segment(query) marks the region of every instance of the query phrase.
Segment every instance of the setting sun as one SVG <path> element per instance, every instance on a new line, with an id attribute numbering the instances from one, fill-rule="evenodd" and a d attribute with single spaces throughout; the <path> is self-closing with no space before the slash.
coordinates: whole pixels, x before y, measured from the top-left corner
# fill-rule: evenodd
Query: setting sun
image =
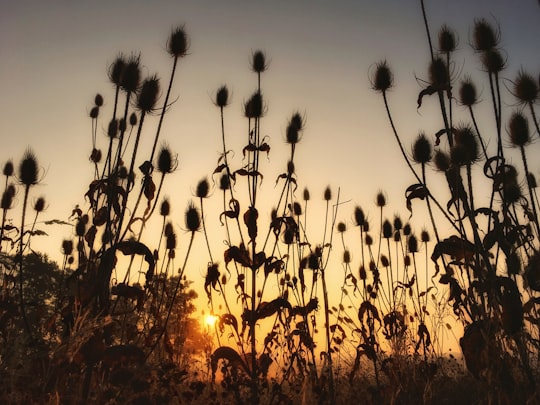
<path id="1" fill-rule="evenodd" d="M 215 325 L 218 319 L 219 319 L 218 316 L 212 315 L 213 314 L 209 314 L 204 316 L 204 325 L 210 328 L 213 328 Z"/>

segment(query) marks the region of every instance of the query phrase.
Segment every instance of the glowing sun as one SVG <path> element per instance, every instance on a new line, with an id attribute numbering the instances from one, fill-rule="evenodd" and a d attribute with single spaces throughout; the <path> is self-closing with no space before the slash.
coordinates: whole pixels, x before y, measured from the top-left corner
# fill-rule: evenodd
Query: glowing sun
<path id="1" fill-rule="evenodd" d="M 215 324 L 219 318 L 217 316 L 210 314 L 204 316 L 204 323 L 206 326 L 211 328 L 215 326 Z"/>

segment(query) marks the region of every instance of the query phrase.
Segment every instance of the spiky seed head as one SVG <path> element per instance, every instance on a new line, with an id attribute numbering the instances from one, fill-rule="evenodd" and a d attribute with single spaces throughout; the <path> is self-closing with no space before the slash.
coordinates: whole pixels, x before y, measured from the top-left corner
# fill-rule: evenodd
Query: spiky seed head
<path id="1" fill-rule="evenodd" d="M 217 90 L 215 98 L 215 105 L 218 107 L 222 108 L 226 107 L 229 103 L 229 93 L 228 88 L 224 85 Z"/>
<path id="2" fill-rule="evenodd" d="M 402 221 L 400 216 L 396 214 L 394 217 L 393 224 L 394 230 L 399 231 L 402 229 L 403 225 Z"/>
<path id="3" fill-rule="evenodd" d="M 273 207 L 271 211 L 271 215 L 270 217 L 272 221 L 276 220 L 278 217 L 278 212 L 276 207 Z"/>
<path id="4" fill-rule="evenodd" d="M 9 184 L 6 189 L 5 191 L 11 195 L 13 198 L 16 194 L 16 189 L 14 184 Z"/>
<path id="5" fill-rule="evenodd" d="M 408 250 L 410 253 L 414 253 L 418 252 L 418 243 L 417 239 L 415 235 L 411 234 L 408 238 L 407 240 L 408 246 Z"/>
<path id="6" fill-rule="evenodd" d="M 93 149 L 90 156 L 90 161 L 92 161 L 94 163 L 98 163 L 100 162 L 102 157 L 102 153 L 100 149 L 94 148 Z"/>
<path id="7" fill-rule="evenodd" d="M 38 164 L 37 159 L 35 155 L 31 149 L 27 149 L 20 164 L 19 169 L 19 181 L 24 185 L 28 187 L 34 185 L 38 183 Z"/>
<path id="8" fill-rule="evenodd" d="M 201 225 L 201 219 L 198 211 L 196 207 L 191 203 L 190 203 L 186 211 L 185 216 L 185 224 L 187 229 L 192 232 L 195 232 L 199 230 Z"/>
<path id="9" fill-rule="evenodd" d="M 316 253 L 313 253 L 309 255 L 308 260 L 308 268 L 312 270 L 316 270 L 319 269 L 319 258 Z"/>
<path id="10" fill-rule="evenodd" d="M 364 265 L 361 265 L 359 269 L 359 278 L 362 280 L 366 280 L 367 278 L 367 273 L 365 268 Z"/>
<path id="11" fill-rule="evenodd" d="M 438 57 L 431 62 L 429 69 L 429 76 L 430 84 L 438 88 L 448 86 L 449 75 L 448 68 L 445 61 L 442 58 Z"/>
<path id="12" fill-rule="evenodd" d="M 479 19 L 474 21 L 473 37 L 473 46 L 475 50 L 485 52 L 493 49 L 498 46 L 499 40 L 499 32 L 493 28 L 489 22 L 483 18 Z"/>
<path id="13" fill-rule="evenodd" d="M 296 216 L 301 216 L 302 214 L 302 208 L 301 204 L 295 201 L 293 204 L 293 214 Z"/>
<path id="14" fill-rule="evenodd" d="M 96 95 L 94 100 L 95 106 L 100 107 L 103 105 L 104 100 L 102 95 L 98 93 Z"/>
<path id="15" fill-rule="evenodd" d="M 495 73 L 499 73 L 505 68 L 506 62 L 505 58 L 503 56 L 500 51 L 496 49 L 491 50 L 487 51 L 483 54 L 482 58 L 482 62 L 485 68 L 488 72 Z"/>
<path id="16" fill-rule="evenodd" d="M 413 145 L 413 160 L 420 164 L 426 164 L 431 160 L 432 156 L 432 147 L 431 143 L 424 133 L 420 133 L 417 137 Z"/>
<path id="17" fill-rule="evenodd" d="M 325 201 L 330 201 L 332 198 L 332 192 L 330 186 L 327 186 L 324 192 L 323 197 Z"/>
<path id="18" fill-rule="evenodd" d="M 204 178 L 205 179 L 200 180 L 198 184 L 197 185 L 196 192 L 196 196 L 199 198 L 206 198 L 208 197 L 209 189 L 209 184 L 208 179 Z"/>
<path id="19" fill-rule="evenodd" d="M 339 222 L 337 225 L 337 230 L 339 233 L 343 233 L 345 232 L 347 228 L 346 229 L 346 224 L 343 222 Z"/>
<path id="20" fill-rule="evenodd" d="M 75 232 L 76 236 L 81 237 L 85 236 L 86 230 L 86 226 L 88 222 L 88 218 L 87 215 L 82 215 L 78 220 L 75 226 Z"/>
<path id="21" fill-rule="evenodd" d="M 177 156 L 173 155 L 170 149 L 167 145 L 163 145 L 160 150 L 158 156 L 158 161 L 157 163 L 158 171 L 164 174 L 170 174 L 176 169 L 177 165 Z"/>
<path id="22" fill-rule="evenodd" d="M 109 79 L 114 85 L 119 86 L 121 85 L 123 75 L 126 64 L 126 60 L 123 54 L 119 54 L 116 58 L 114 62 L 110 65 L 108 73 Z"/>
<path id="23" fill-rule="evenodd" d="M 401 240 L 401 233 L 399 231 L 395 231 L 393 235 L 393 238 L 394 242 L 400 242 Z"/>
<path id="24" fill-rule="evenodd" d="M 438 35 L 439 49 L 442 53 L 451 53 L 456 49 L 457 43 L 456 37 L 454 31 L 450 27 L 445 24 L 441 28 Z"/>
<path id="25" fill-rule="evenodd" d="M 45 208 L 45 198 L 43 197 L 38 197 L 34 204 L 34 210 L 38 213 L 42 212 Z"/>
<path id="26" fill-rule="evenodd" d="M 369 222 L 366 218 L 362 227 L 364 232 L 369 232 L 370 228 Z"/>
<path id="27" fill-rule="evenodd" d="M 527 183 L 530 188 L 533 189 L 537 188 L 537 183 L 536 178 L 533 173 L 529 172 L 527 175 Z"/>
<path id="28" fill-rule="evenodd" d="M 303 200 L 305 201 L 309 201 L 310 199 L 310 193 L 308 189 L 309 188 L 304 188 L 303 193 Z"/>
<path id="29" fill-rule="evenodd" d="M 252 55 L 251 68 L 255 73 L 261 73 L 265 71 L 267 69 L 266 56 L 264 52 L 260 50 L 256 50 Z"/>
<path id="30" fill-rule="evenodd" d="M 538 99 L 539 95 L 539 86 L 530 74 L 521 69 L 514 83 L 514 87 L 513 91 L 514 95 L 520 103 L 525 104 L 531 104 L 535 103 Z"/>
<path id="31" fill-rule="evenodd" d="M 3 174 L 4 176 L 9 177 L 13 175 L 14 171 L 14 166 L 12 160 L 8 160 L 5 164 L 3 170 Z"/>
<path id="32" fill-rule="evenodd" d="M 123 71 L 121 83 L 121 88 L 128 93 L 136 92 L 140 85 L 141 76 L 140 67 L 140 55 L 132 55 L 127 61 Z"/>
<path id="33" fill-rule="evenodd" d="M 257 90 L 251 97 L 244 105 L 244 113 L 246 117 L 251 119 L 258 118 L 262 117 L 264 113 L 264 106 L 262 94 Z"/>
<path id="34" fill-rule="evenodd" d="M 434 161 L 436 169 L 442 172 L 446 172 L 450 167 L 450 158 L 447 153 L 444 152 L 438 149 L 435 153 L 434 157 Z"/>
<path id="35" fill-rule="evenodd" d="M 365 242 L 367 246 L 369 246 L 373 245 L 373 238 L 370 236 L 372 235 L 366 234 L 365 238 Z"/>
<path id="36" fill-rule="evenodd" d="M 365 222 L 365 216 L 364 212 L 360 206 L 356 206 L 355 209 L 354 214 L 355 224 L 358 226 L 363 226 Z"/>
<path id="37" fill-rule="evenodd" d="M 118 129 L 121 133 L 126 131 L 127 127 L 125 119 L 123 117 L 118 120 Z"/>
<path id="38" fill-rule="evenodd" d="M 296 112 L 291 116 L 288 124 L 286 132 L 286 139 L 287 143 L 291 144 L 295 144 L 299 142 L 300 138 L 300 132 L 303 130 L 304 126 L 303 118 L 300 113 Z"/>
<path id="39" fill-rule="evenodd" d="M 504 185 L 503 192 L 504 197 L 504 202 L 508 204 L 512 204 L 516 203 L 521 199 L 522 195 L 521 189 L 520 185 L 516 182 L 509 182 Z"/>
<path id="40" fill-rule="evenodd" d="M 128 177 L 128 169 L 123 165 L 118 168 L 118 170 L 117 175 L 119 179 L 127 179 Z"/>
<path id="41" fill-rule="evenodd" d="M 107 134 L 108 137 L 111 138 L 116 138 L 116 137 L 118 133 L 118 121 L 115 119 L 111 119 L 111 120 L 108 125 Z"/>
<path id="42" fill-rule="evenodd" d="M 411 227 L 409 223 L 406 223 L 403 228 L 403 234 L 406 236 L 410 235 L 412 230 L 411 231 Z"/>
<path id="43" fill-rule="evenodd" d="M 385 59 L 379 62 L 375 66 L 375 72 L 371 80 L 372 88 L 377 91 L 384 93 L 385 92 L 392 87 L 393 83 L 393 75 Z"/>
<path id="44" fill-rule="evenodd" d="M 149 113 L 153 111 L 157 102 L 159 95 L 160 89 L 159 78 L 155 75 L 145 79 L 139 91 L 137 101 L 137 108 L 145 113 Z"/>
<path id="45" fill-rule="evenodd" d="M 477 94 L 476 87 L 472 81 L 471 77 L 467 77 L 462 81 L 459 93 L 460 99 L 460 103 L 465 106 L 470 107 L 477 103 Z"/>
<path id="46" fill-rule="evenodd" d="M 2 197 L 0 207 L 3 210 L 9 210 L 12 206 L 14 195 L 14 193 L 10 192 L 8 188 L 2 193 Z"/>
<path id="47" fill-rule="evenodd" d="M 168 39 L 167 46 L 167 50 L 170 55 L 176 58 L 180 58 L 186 56 L 189 49 L 189 38 L 187 34 L 183 25 L 177 27 L 173 29 Z"/>
<path id="48" fill-rule="evenodd" d="M 132 112 L 129 118 L 129 123 L 131 126 L 135 126 L 137 123 L 137 116 L 135 112 Z"/>
<path id="49" fill-rule="evenodd" d="M 160 206 L 160 215 L 164 217 L 166 217 L 170 215 L 170 203 L 168 199 L 166 198 L 164 198 Z"/>
<path id="50" fill-rule="evenodd" d="M 349 250 L 345 249 L 343 253 L 343 255 L 342 259 L 344 264 L 350 264 L 351 260 L 351 255 Z"/>
<path id="51" fill-rule="evenodd" d="M 382 232 L 383 238 L 388 239 L 392 237 L 393 229 L 392 230 L 392 225 L 389 220 L 385 219 L 383 222 L 382 228 Z"/>
<path id="52" fill-rule="evenodd" d="M 90 110 L 89 116 L 90 118 L 95 119 L 99 116 L 99 107 L 95 106 Z"/>
<path id="53" fill-rule="evenodd" d="M 469 165 L 475 162 L 479 157 L 479 147 L 477 138 L 470 126 L 464 125 L 455 129 L 454 135 L 455 143 L 451 151 L 451 160 L 454 165 L 458 166 L 465 165 Z"/>
<path id="54" fill-rule="evenodd" d="M 509 132 L 510 138 L 512 145 L 520 147 L 527 145 L 531 141 L 529 129 L 528 122 L 527 118 L 519 111 L 515 111 L 512 115 L 509 121 Z"/>
<path id="55" fill-rule="evenodd" d="M 390 261 L 388 257 L 386 255 L 382 254 L 381 253 L 380 261 L 382 266 L 386 268 L 389 267 L 390 263 Z"/>
<path id="56" fill-rule="evenodd" d="M 430 237 L 429 232 L 425 229 L 424 228 L 421 232 L 421 236 L 420 238 L 423 243 L 426 243 L 430 241 Z"/>
<path id="57" fill-rule="evenodd" d="M 73 250 L 73 241 L 68 239 L 64 239 L 62 242 L 62 251 L 65 256 L 69 256 L 72 254 Z"/>
<path id="58" fill-rule="evenodd" d="M 172 250 L 176 248 L 177 244 L 176 234 L 173 231 L 166 236 L 166 249 L 168 250 Z"/>
<path id="59" fill-rule="evenodd" d="M 387 201 L 386 200 L 386 196 L 384 192 L 383 191 L 379 191 L 376 196 L 376 200 L 375 201 L 377 206 L 381 208 L 385 206 L 386 206 Z"/>
<path id="60" fill-rule="evenodd" d="M 164 228 L 164 232 L 163 233 L 166 237 L 171 234 L 174 233 L 173 225 L 170 221 L 168 222 L 167 222 Z"/>
<path id="61" fill-rule="evenodd" d="M 225 191 L 229 189 L 230 187 L 230 182 L 229 175 L 225 173 L 220 177 L 220 181 L 219 186 L 220 190 Z"/>

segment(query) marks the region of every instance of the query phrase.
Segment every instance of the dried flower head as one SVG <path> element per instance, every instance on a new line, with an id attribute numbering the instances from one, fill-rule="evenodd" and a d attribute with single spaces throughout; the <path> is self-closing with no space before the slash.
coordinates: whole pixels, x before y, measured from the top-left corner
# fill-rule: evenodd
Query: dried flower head
<path id="1" fill-rule="evenodd" d="M 304 125 L 302 116 L 297 112 L 291 116 L 286 132 L 286 142 L 292 145 L 298 143 L 300 139 L 300 133 L 303 129 Z"/>
<path id="2" fill-rule="evenodd" d="M 127 127 L 125 119 L 123 117 L 118 120 L 118 129 L 120 133 L 122 133 L 126 131 Z"/>
<path id="3" fill-rule="evenodd" d="M 408 246 L 408 250 L 410 253 L 414 253 L 418 252 L 418 242 L 415 236 L 415 235 L 412 234 L 408 237 L 407 242 Z"/>
<path id="4" fill-rule="evenodd" d="M 343 233 L 345 232 L 347 228 L 346 229 L 346 224 L 343 222 L 339 222 L 337 225 L 337 230 L 339 233 Z"/>
<path id="5" fill-rule="evenodd" d="M 418 163 L 422 164 L 426 164 L 431 160 L 432 156 L 432 147 L 431 143 L 422 131 L 417 137 L 413 145 L 413 160 Z"/>
<path id="6" fill-rule="evenodd" d="M 438 88 L 443 88 L 448 86 L 449 77 L 449 73 L 447 65 L 445 61 L 441 58 L 437 57 L 431 63 L 429 67 L 429 78 L 430 84 Z"/>
<path id="7" fill-rule="evenodd" d="M 138 109 L 145 113 L 149 113 L 153 111 L 157 102 L 159 95 L 160 89 L 159 78 L 155 75 L 145 79 L 139 91 L 136 105 Z"/>
<path id="8" fill-rule="evenodd" d="M 161 216 L 165 217 L 170 215 L 170 203 L 168 199 L 166 198 L 164 198 L 160 206 L 160 216 Z"/>
<path id="9" fill-rule="evenodd" d="M 359 269 L 359 278 L 362 280 L 366 280 L 367 278 L 367 273 L 365 268 L 364 265 L 361 265 Z"/>
<path id="10" fill-rule="evenodd" d="M 323 199 L 326 201 L 330 201 L 332 198 L 332 192 L 330 186 L 327 186 L 325 190 L 323 195 Z"/>
<path id="11" fill-rule="evenodd" d="M 482 58 L 482 62 L 485 68 L 488 72 L 495 73 L 499 73 L 505 68 L 506 62 L 505 58 L 503 56 L 500 51 L 496 49 L 491 50 L 487 51 L 483 54 Z"/>
<path id="12" fill-rule="evenodd" d="M 100 107 L 102 106 L 104 101 L 102 95 L 98 93 L 96 95 L 94 100 L 95 106 Z"/>
<path id="13" fill-rule="evenodd" d="M 69 256 L 72 254 L 73 250 L 73 241 L 68 239 L 64 239 L 62 242 L 62 251 L 65 256 Z"/>
<path id="14" fill-rule="evenodd" d="M 204 178 L 205 179 L 200 180 L 198 184 L 197 185 L 196 192 L 196 196 L 199 198 L 206 198 L 208 197 L 209 189 L 209 184 L 208 179 Z"/>
<path id="15" fill-rule="evenodd" d="M 377 91 L 384 93 L 385 92 L 392 87 L 393 83 L 393 76 L 391 71 L 386 61 L 386 60 L 378 62 L 375 66 L 375 73 L 371 80 L 372 88 Z"/>
<path id="16" fill-rule="evenodd" d="M 137 123 L 137 116 L 135 112 L 132 112 L 129 118 L 129 123 L 131 126 L 135 126 Z"/>
<path id="17" fill-rule="evenodd" d="M 389 220 L 385 219 L 383 222 L 382 228 L 382 232 L 383 238 L 388 239 L 392 237 L 393 232 L 392 225 Z"/>
<path id="18" fill-rule="evenodd" d="M 308 189 L 306 188 L 304 188 L 303 193 L 303 200 L 305 201 L 309 201 L 310 199 L 310 194 Z"/>
<path id="19" fill-rule="evenodd" d="M 187 229 L 191 232 L 195 232 L 199 230 L 201 225 L 201 220 L 200 215 L 196 207 L 191 203 L 190 203 L 185 213 L 185 224 Z"/>
<path id="20" fill-rule="evenodd" d="M 34 185 L 38 183 L 38 164 L 37 159 L 33 152 L 29 149 L 27 149 L 20 164 L 19 169 L 19 181 L 24 185 L 28 187 Z"/>
<path id="21" fill-rule="evenodd" d="M 219 186 L 220 190 L 225 191 L 229 189 L 230 187 L 230 179 L 228 174 L 226 173 L 225 173 L 220 177 L 220 181 Z"/>
<path id="22" fill-rule="evenodd" d="M 262 94 L 257 90 L 251 97 L 244 105 L 244 113 L 245 117 L 252 119 L 253 118 L 261 118 L 264 114 L 264 106 Z"/>
<path id="23" fill-rule="evenodd" d="M 454 136 L 455 143 L 451 150 L 451 162 L 456 166 L 469 165 L 475 162 L 479 157 L 479 147 L 476 135 L 474 133 L 472 127 L 465 125 L 463 125 L 455 129 Z"/>
<path id="24" fill-rule="evenodd" d="M 477 94 L 476 87 L 472 81 L 471 77 L 464 77 L 466 78 L 462 81 L 459 93 L 460 99 L 460 103 L 465 106 L 470 107 L 477 103 Z"/>
<path id="25" fill-rule="evenodd" d="M 261 73 L 265 71 L 267 69 L 266 56 L 264 52 L 260 50 L 256 50 L 252 55 L 251 67 L 253 71 L 257 73 Z"/>
<path id="26" fill-rule="evenodd" d="M 9 177 L 13 175 L 14 171 L 14 166 L 12 160 L 8 160 L 5 164 L 3 170 L 3 174 L 4 176 Z"/>
<path id="27" fill-rule="evenodd" d="M 529 172 L 527 175 L 527 183 L 529 188 L 533 189 L 537 188 L 537 181 L 535 176 L 533 173 Z"/>
<path id="28" fill-rule="evenodd" d="M 381 208 L 385 206 L 386 206 L 387 201 L 386 200 L 386 196 L 384 192 L 383 191 L 379 191 L 376 196 L 376 200 L 375 201 L 377 206 Z"/>
<path id="29" fill-rule="evenodd" d="M 446 172 L 450 167 L 450 158 L 447 153 L 444 152 L 438 149 L 435 153 L 434 157 L 434 161 L 436 169 L 442 172 Z"/>
<path id="30" fill-rule="evenodd" d="M 346 249 L 343 253 L 343 263 L 348 264 L 351 262 L 351 256 L 350 251 Z"/>
<path id="31" fill-rule="evenodd" d="M 301 216 L 302 214 L 302 208 L 301 204 L 295 201 L 293 204 L 293 210 L 292 210 L 294 215 L 297 216 Z"/>
<path id="32" fill-rule="evenodd" d="M 510 138 L 512 145 L 516 146 L 521 147 L 525 146 L 531 142 L 531 140 L 527 118 L 519 111 L 515 111 L 510 118 L 508 131 L 509 131 Z"/>
<path id="33" fill-rule="evenodd" d="M 90 156 L 90 161 L 91 161 L 96 164 L 100 162 L 102 157 L 102 153 L 100 149 L 94 148 L 93 149 Z"/>
<path id="34" fill-rule="evenodd" d="M 127 61 L 124 68 L 121 79 L 120 85 L 122 89 L 128 93 L 136 92 L 140 85 L 141 74 L 140 69 L 140 55 L 131 55 Z"/>
<path id="35" fill-rule="evenodd" d="M 157 165 L 158 171 L 164 174 L 169 174 L 176 170 L 178 164 L 177 160 L 177 156 L 173 155 L 168 145 L 163 145 L 160 150 L 158 154 L 158 160 Z"/>
<path id="36" fill-rule="evenodd" d="M 45 208 L 45 199 L 44 197 L 40 197 L 38 198 L 37 198 L 34 204 L 34 210 L 38 213 L 42 212 Z"/>
<path id="37" fill-rule="evenodd" d="M 7 210 L 11 209 L 14 197 L 14 192 L 10 191 L 11 190 L 7 189 L 2 193 L 1 203 L 0 204 L 0 208 L 3 210 Z"/>
<path id="38" fill-rule="evenodd" d="M 420 238 L 423 243 L 426 243 L 430 241 L 430 237 L 429 232 L 425 229 L 424 228 L 421 232 L 421 238 Z"/>
<path id="39" fill-rule="evenodd" d="M 445 23 L 441 28 L 438 35 L 439 49 L 442 53 L 451 53 L 456 49 L 457 43 L 456 37 L 454 31 L 448 26 Z"/>
<path id="40" fill-rule="evenodd" d="M 386 268 L 389 267 L 390 263 L 390 261 L 388 257 L 386 255 L 382 254 L 381 253 L 380 261 L 382 266 Z"/>
<path id="41" fill-rule="evenodd" d="M 401 230 L 403 226 L 402 220 L 401 220 L 400 216 L 396 214 L 394 217 L 393 224 L 394 229 L 397 231 Z"/>
<path id="42" fill-rule="evenodd" d="M 114 85 L 119 86 L 121 85 L 123 73 L 126 65 L 126 60 L 123 54 L 119 54 L 116 58 L 114 62 L 110 66 L 108 72 L 109 79 Z"/>
<path id="43" fill-rule="evenodd" d="M 355 223 L 358 226 L 363 226 L 365 222 L 365 216 L 364 212 L 360 206 L 356 206 L 355 209 L 354 213 Z"/>
<path id="44" fill-rule="evenodd" d="M 403 230 L 403 234 L 406 236 L 410 235 L 412 230 L 411 231 L 411 227 L 409 223 L 408 223 L 404 225 Z"/>
<path id="45" fill-rule="evenodd" d="M 499 44 L 500 34 L 498 30 L 495 30 L 489 22 L 483 18 L 480 19 L 476 19 L 474 23 L 473 36 L 473 47 L 478 51 L 487 51 L 493 49 Z"/>
<path id="46" fill-rule="evenodd" d="M 114 138 L 117 136 L 118 132 L 118 121 L 115 119 L 111 119 L 111 120 L 108 125 L 107 134 L 108 137 L 110 138 Z"/>
<path id="47" fill-rule="evenodd" d="M 513 84 L 514 84 L 513 94 L 517 98 L 520 103 L 525 104 L 533 104 L 538 100 L 539 96 L 539 86 L 531 75 L 530 75 L 522 69 L 519 72 L 517 77 Z"/>
<path id="48" fill-rule="evenodd" d="M 177 244 L 177 240 L 176 235 L 174 232 L 171 232 L 166 235 L 166 249 L 168 250 L 172 250 L 176 248 Z"/>
<path id="49" fill-rule="evenodd" d="M 90 118 L 95 119 L 99 116 L 99 107 L 95 106 L 90 110 L 89 116 Z"/>
<path id="50" fill-rule="evenodd" d="M 224 85 L 217 90 L 215 98 L 215 105 L 218 107 L 222 108 L 226 107 L 229 103 L 229 93 L 228 88 Z"/>
<path id="51" fill-rule="evenodd" d="M 186 56 L 189 49 L 189 38 L 185 30 L 183 25 L 177 27 L 173 29 L 168 39 L 167 46 L 167 50 L 170 55 L 176 58 L 178 58 Z"/>

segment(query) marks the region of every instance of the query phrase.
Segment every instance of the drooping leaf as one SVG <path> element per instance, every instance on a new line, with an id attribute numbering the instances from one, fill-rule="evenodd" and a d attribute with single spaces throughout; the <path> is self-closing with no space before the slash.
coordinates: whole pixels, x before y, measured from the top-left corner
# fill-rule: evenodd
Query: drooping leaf
<path id="1" fill-rule="evenodd" d="M 227 360 L 229 366 L 238 369 L 242 369 L 249 375 L 249 369 L 247 365 L 239 354 L 233 348 L 226 346 L 222 346 L 217 348 L 211 356 L 212 380 L 214 383 L 215 379 L 215 375 L 219 361 L 220 360 Z"/>

